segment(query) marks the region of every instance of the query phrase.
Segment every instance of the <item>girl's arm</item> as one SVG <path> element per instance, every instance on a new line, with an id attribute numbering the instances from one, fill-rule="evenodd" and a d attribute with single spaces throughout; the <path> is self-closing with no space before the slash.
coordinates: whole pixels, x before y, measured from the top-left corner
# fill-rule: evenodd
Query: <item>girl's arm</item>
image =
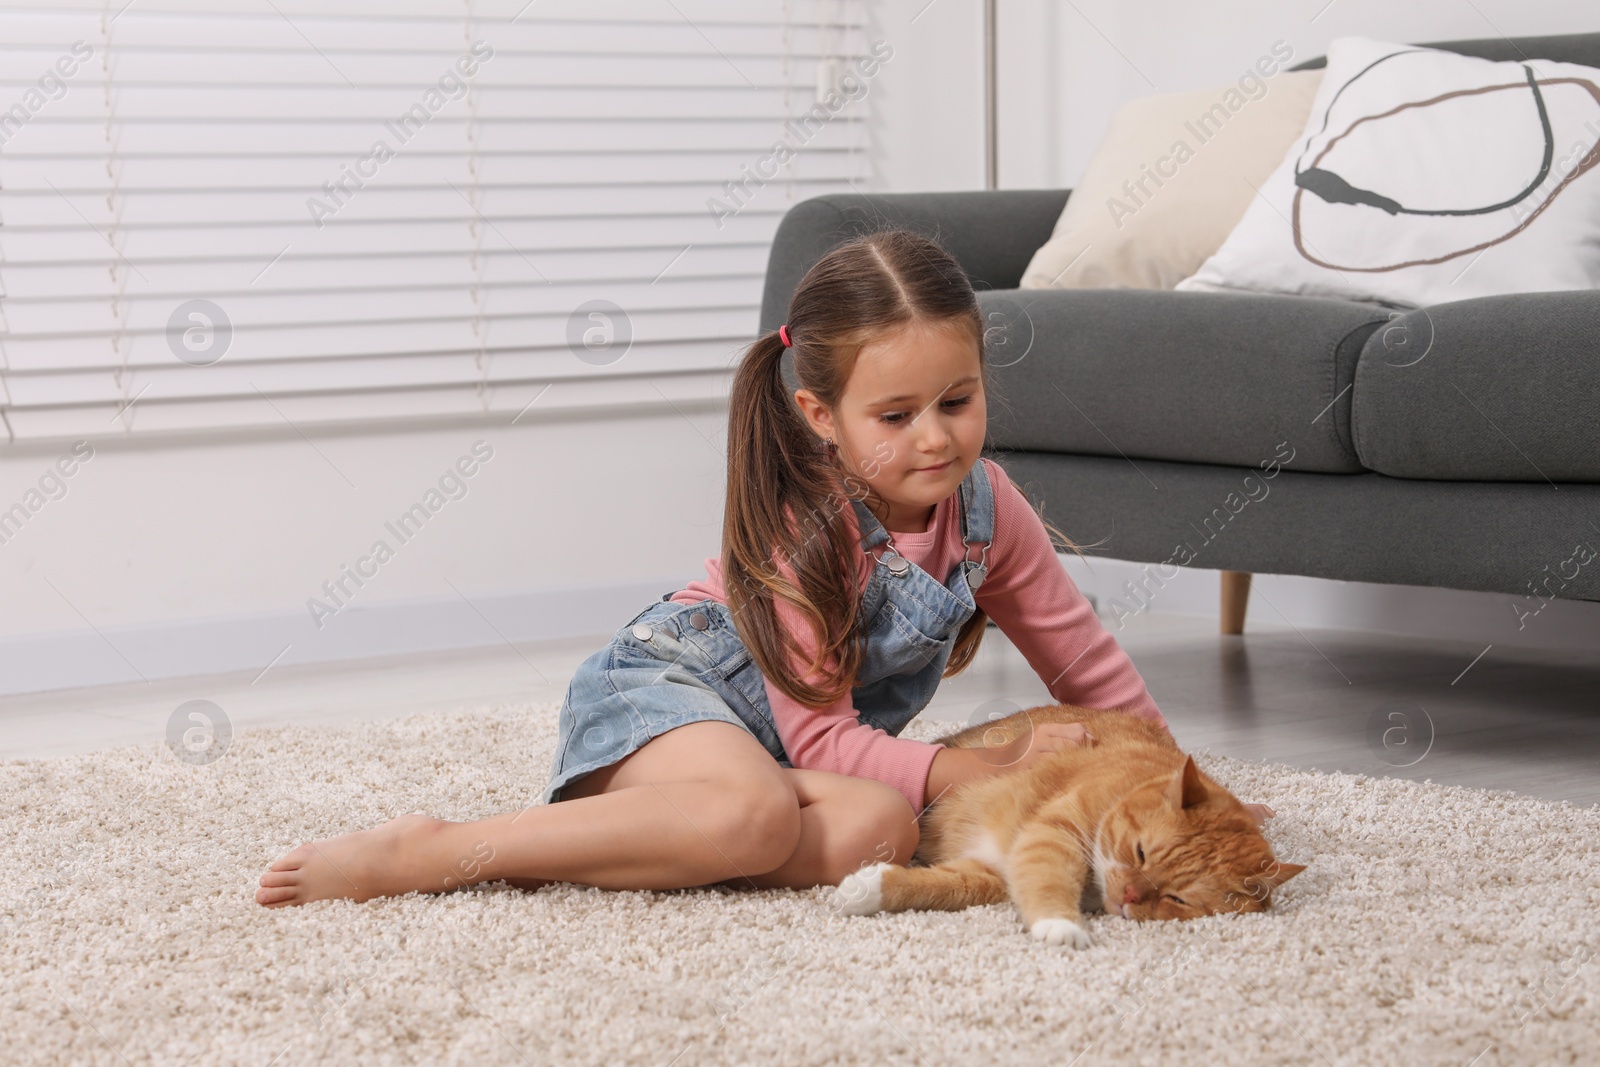
<path id="1" fill-rule="evenodd" d="M 990 569 L 975 599 L 1020 651 L 1057 701 L 1092 708 L 1120 709 L 1167 724 L 1128 655 L 1102 625 L 1093 608 L 1062 566 L 1041 519 L 1001 469 L 995 464 L 995 541 L 989 552 Z"/>
<path id="2" fill-rule="evenodd" d="M 766 688 L 777 732 L 790 761 L 796 768 L 819 770 L 878 780 L 892 786 L 906 798 L 914 814 L 919 815 L 936 792 L 930 788 L 930 770 L 941 753 L 958 753 L 958 762 L 969 753 L 963 750 L 947 750 L 942 744 L 897 737 L 860 721 L 848 692 L 828 708 L 812 709 L 792 700 L 768 681 Z"/>
<path id="3" fill-rule="evenodd" d="M 978 771 L 967 751 L 948 750 L 942 744 L 897 737 L 861 721 L 848 690 L 829 707 L 814 709 L 796 702 L 764 677 L 764 684 L 776 731 L 793 767 L 820 770 L 883 781 L 900 792 L 918 816 L 955 774 L 961 780 Z M 816 643 L 809 624 L 789 603 L 779 600 L 774 606 L 777 621 L 796 641 L 798 649 L 792 662 L 803 666 L 815 655 Z M 836 657 L 831 657 L 821 668 L 804 679 L 814 685 L 838 675 Z M 856 580 L 865 583 L 872 565 L 863 557 Z M 775 560 L 776 567 L 792 582 L 795 577 L 787 561 Z M 937 788 L 930 788 L 930 772 L 937 758 L 941 772 L 936 778 Z"/>
<path id="4" fill-rule="evenodd" d="M 971 779 L 996 775 L 1020 767 L 1018 746 L 1008 746 L 1003 749 L 956 748 L 894 736 L 861 722 L 848 694 L 827 709 L 811 709 L 797 703 L 768 683 L 766 687 L 775 725 L 792 764 L 797 768 L 823 770 L 886 782 L 903 794 L 917 817 L 946 790 Z"/>

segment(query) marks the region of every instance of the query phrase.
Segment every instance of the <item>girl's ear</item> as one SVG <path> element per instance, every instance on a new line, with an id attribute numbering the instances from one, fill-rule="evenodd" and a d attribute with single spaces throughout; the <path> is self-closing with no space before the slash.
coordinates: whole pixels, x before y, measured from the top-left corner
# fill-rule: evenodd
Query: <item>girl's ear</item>
<path id="1" fill-rule="evenodd" d="M 837 438 L 832 412 L 808 389 L 800 389 L 794 394 L 796 403 L 812 430 L 822 438 Z"/>

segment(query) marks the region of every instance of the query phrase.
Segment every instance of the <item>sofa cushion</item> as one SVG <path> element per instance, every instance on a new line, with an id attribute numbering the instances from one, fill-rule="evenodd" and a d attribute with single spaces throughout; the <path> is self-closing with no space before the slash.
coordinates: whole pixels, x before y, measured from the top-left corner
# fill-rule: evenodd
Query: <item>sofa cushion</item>
<path id="1" fill-rule="evenodd" d="M 1259 192 L 1222 246 L 1179 290 L 1237 289 L 1377 301 L 1413 308 L 1484 295 L 1592 289 L 1600 285 L 1600 184 L 1586 174 L 1600 162 L 1594 143 L 1600 128 L 1600 68 L 1535 59 L 1499 63 L 1446 51 L 1346 36 L 1331 43 L 1326 70 L 1306 130 Z"/>
<path id="2" fill-rule="evenodd" d="M 1356 370 L 1352 427 L 1356 452 L 1367 467 L 1390 476 L 1423 479 L 1600 482 L 1600 291 L 1488 297 L 1435 305 L 1400 316 L 1367 339 Z"/>
<path id="3" fill-rule="evenodd" d="M 986 355 L 991 368 L 990 447 L 1253 466 L 1272 459 L 1282 441 L 1292 443 L 1296 470 L 1343 473 L 1362 471 L 1349 435 L 1349 388 L 1363 343 L 1390 318 L 1383 309 L 1334 299 L 1251 294 L 1201 294 L 1140 290 L 1015 290 L 978 293 L 987 324 Z"/>
<path id="4" fill-rule="evenodd" d="M 1193 274 L 1218 249 L 1242 217 L 1259 187 L 1276 169 L 1302 131 L 1323 72 L 1280 73 L 1262 80 L 1251 70 L 1241 83 L 1138 98 L 1120 107 L 1067 202 L 1049 241 L 1033 254 L 1020 288 L 1114 288 L 1169 289 Z"/>

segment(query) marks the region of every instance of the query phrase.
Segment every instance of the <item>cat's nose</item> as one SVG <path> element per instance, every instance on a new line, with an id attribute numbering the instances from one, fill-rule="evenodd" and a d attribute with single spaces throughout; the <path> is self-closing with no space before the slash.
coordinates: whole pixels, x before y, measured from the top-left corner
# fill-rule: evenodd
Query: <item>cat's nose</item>
<path id="1" fill-rule="evenodd" d="M 1123 904 L 1129 904 L 1140 903 L 1142 896 L 1140 889 L 1131 881 L 1125 885 L 1123 897 Z"/>

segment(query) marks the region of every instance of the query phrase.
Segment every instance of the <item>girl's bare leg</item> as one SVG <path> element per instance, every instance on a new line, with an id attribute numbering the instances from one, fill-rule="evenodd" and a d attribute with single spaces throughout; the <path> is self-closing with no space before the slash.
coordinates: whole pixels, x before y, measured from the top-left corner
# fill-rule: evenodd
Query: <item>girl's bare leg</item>
<path id="1" fill-rule="evenodd" d="M 734 887 L 808 888 L 819 885 L 836 885 L 859 868 L 879 863 L 909 864 L 920 838 L 920 822 L 901 793 L 882 782 L 822 771 L 784 769 L 799 799 L 802 826 L 799 844 L 789 858 L 772 871 L 725 880 L 724 884 Z"/>
<path id="2" fill-rule="evenodd" d="M 749 733 L 727 722 L 694 722 L 663 733 L 621 761 L 583 777 L 563 791 L 568 799 L 474 822 L 455 823 L 419 815 L 402 816 L 376 828 L 300 846 L 276 861 L 260 879 L 257 903 L 278 907 L 337 897 L 360 901 L 412 891 L 439 892 L 464 884 L 507 879 L 528 887 L 557 879 L 613 889 L 671 889 L 755 876 L 777 868 L 797 851 L 803 824 L 796 790 L 782 769 Z"/>

